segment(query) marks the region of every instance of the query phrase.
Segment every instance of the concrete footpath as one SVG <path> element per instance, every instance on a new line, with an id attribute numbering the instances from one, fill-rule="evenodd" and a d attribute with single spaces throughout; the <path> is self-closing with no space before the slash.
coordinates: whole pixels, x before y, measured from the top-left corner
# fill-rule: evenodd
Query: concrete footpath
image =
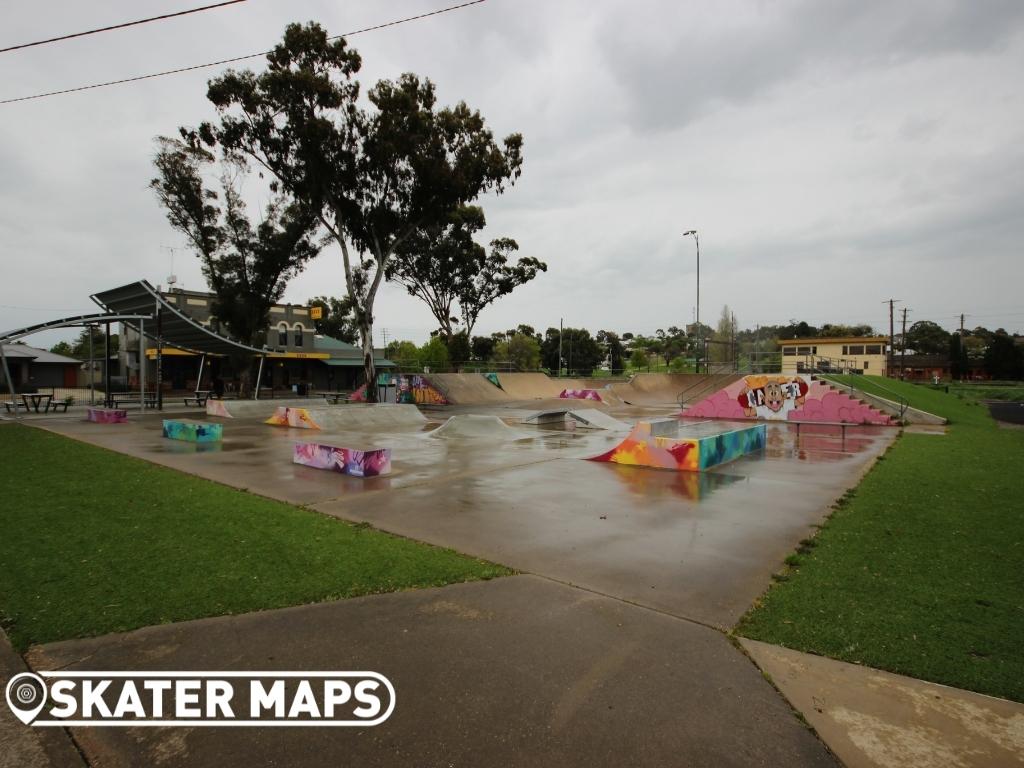
<path id="1" fill-rule="evenodd" d="M 370 729 L 328 728 L 75 728 L 73 734 L 93 765 L 292 766 L 672 766 L 833 766 L 837 763 L 811 731 L 802 725 L 757 669 L 718 631 L 537 577 L 521 576 L 148 628 L 125 634 L 51 644 L 32 649 L 29 662 L 39 669 L 188 669 L 374 670 L 387 676 L 396 687 L 396 711 L 386 723 Z"/>
<path id="2" fill-rule="evenodd" d="M 1024 766 L 1024 705 L 754 641 L 742 639 L 742 645 L 793 706 L 797 708 L 847 768 L 1008 768 Z"/>
<path id="3" fill-rule="evenodd" d="M 31 728 L 26 726 L 12 714 L 6 703 L 0 703 L 0 768 L 24 768 L 28 766 L 43 768 L 82 768 L 85 764 L 65 730 L 58 728 Z M 0 628 L 0 683 L 4 688 L 11 678 L 28 670 L 22 659 L 13 649 L 5 633 Z"/>

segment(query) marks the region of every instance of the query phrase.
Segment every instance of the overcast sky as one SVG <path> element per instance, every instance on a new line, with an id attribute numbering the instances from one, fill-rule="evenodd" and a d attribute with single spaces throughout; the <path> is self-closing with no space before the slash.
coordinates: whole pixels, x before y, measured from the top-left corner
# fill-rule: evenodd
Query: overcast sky
<path id="1" fill-rule="evenodd" d="M 504 196 L 482 200 L 490 222 L 485 237 L 514 236 L 524 253 L 548 262 L 549 271 L 482 313 L 477 334 L 529 323 L 540 329 L 565 324 L 639 334 L 693 321 L 696 287 L 695 243 L 680 233 L 695 227 L 701 235 L 701 318 L 713 326 L 727 302 L 743 328 L 789 321 L 867 323 L 888 332 L 887 297 L 901 298 L 911 320 L 930 319 L 952 329 L 964 311 L 967 325 L 1024 330 L 1024 215 L 1024 4 L 1020 0 L 793 2 L 612 2 L 608 0 L 491 0 L 473 7 L 350 38 L 363 57 L 363 87 L 409 70 L 435 80 L 442 104 L 463 100 L 482 113 L 498 137 L 518 130 L 526 138 L 523 176 Z M 168 224 L 151 191 L 153 137 L 212 117 L 204 85 L 221 67 L 0 107 L 0 331 L 94 308 L 87 295 L 142 278 L 164 284 L 172 266 L 184 288 L 204 289 L 198 261 Z M 443 7 L 457 0 L 251 0 L 236 5 L 153 24 L 0 54 L 0 100 L 268 50 L 289 22 L 315 20 L 336 34 Z M 0 5 L 0 47 L 203 5 L 185 0 L 44 0 Z M 378 301 L 375 336 L 423 341 L 435 324 L 424 306 L 398 288 L 386 285 Z M 286 291 L 293 302 L 345 290 L 339 250 L 329 246 Z M 70 332 L 28 340 L 49 344 Z M 235 66 L 261 68 L 261 58 Z"/>

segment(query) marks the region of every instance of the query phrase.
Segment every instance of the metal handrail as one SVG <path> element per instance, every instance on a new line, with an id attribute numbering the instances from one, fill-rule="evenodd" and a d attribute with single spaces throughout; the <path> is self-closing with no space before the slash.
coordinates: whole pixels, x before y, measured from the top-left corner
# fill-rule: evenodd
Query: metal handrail
<path id="1" fill-rule="evenodd" d="M 899 417 L 902 419 L 909 407 L 909 402 L 904 396 L 899 393 L 873 381 L 871 382 L 873 387 L 892 395 L 892 398 L 884 398 L 866 390 L 857 388 L 851 383 L 836 380 L 831 378 L 826 374 L 818 374 L 825 380 L 837 386 L 849 389 L 851 395 L 858 392 L 869 397 L 874 397 L 882 399 L 892 399 L 899 407 Z"/>

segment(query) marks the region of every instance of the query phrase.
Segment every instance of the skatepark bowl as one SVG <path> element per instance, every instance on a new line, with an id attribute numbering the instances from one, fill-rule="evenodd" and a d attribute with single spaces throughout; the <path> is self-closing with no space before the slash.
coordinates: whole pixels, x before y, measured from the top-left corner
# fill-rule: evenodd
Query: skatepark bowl
<path id="1" fill-rule="evenodd" d="M 69 418 L 33 419 L 39 427 L 255 493 L 308 507 L 318 512 L 438 545 L 717 627 L 731 627 L 766 587 L 788 553 L 826 517 L 831 503 L 853 485 L 898 434 L 894 427 L 806 425 L 800 430 L 784 422 L 767 424 L 763 449 L 699 473 L 587 461 L 616 447 L 639 420 L 675 417 L 679 409 L 666 401 L 655 404 L 553 400 L 546 398 L 422 408 L 413 405 L 321 404 L 316 401 L 227 401 L 230 417 L 203 414 L 203 420 L 223 425 L 223 438 L 214 448 L 162 438 L 161 419 L 197 417 L 195 409 L 133 416 L 127 423 L 100 424 Z M 356 478 L 293 463 L 294 444 L 311 442 L 354 448 L 369 446 L 391 450 L 391 474 Z M 689 422 L 680 419 L 680 435 L 701 436 L 751 427 L 752 421 Z M 319 429 L 264 423 L 281 407 L 305 408 Z"/>

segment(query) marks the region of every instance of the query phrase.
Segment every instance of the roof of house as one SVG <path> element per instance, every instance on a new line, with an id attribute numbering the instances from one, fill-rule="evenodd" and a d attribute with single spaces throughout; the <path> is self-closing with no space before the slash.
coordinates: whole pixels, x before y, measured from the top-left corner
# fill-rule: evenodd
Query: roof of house
<path id="1" fill-rule="evenodd" d="M 886 343 L 889 341 L 888 337 L 880 337 L 820 337 L 789 339 L 779 339 L 777 343 L 781 346 L 816 344 L 834 344 L 838 343 L 847 344 L 877 344 Z"/>
<path id="2" fill-rule="evenodd" d="M 325 351 L 340 350 L 347 350 L 360 351 L 360 348 L 344 341 L 322 334 L 314 334 L 314 348 Z"/>
<path id="3" fill-rule="evenodd" d="M 23 344 L 4 344 L 3 349 L 4 355 L 11 358 L 31 359 L 34 363 L 49 364 L 78 364 L 82 361 L 72 358 L 51 352 L 47 350 L 38 348 Z"/>

